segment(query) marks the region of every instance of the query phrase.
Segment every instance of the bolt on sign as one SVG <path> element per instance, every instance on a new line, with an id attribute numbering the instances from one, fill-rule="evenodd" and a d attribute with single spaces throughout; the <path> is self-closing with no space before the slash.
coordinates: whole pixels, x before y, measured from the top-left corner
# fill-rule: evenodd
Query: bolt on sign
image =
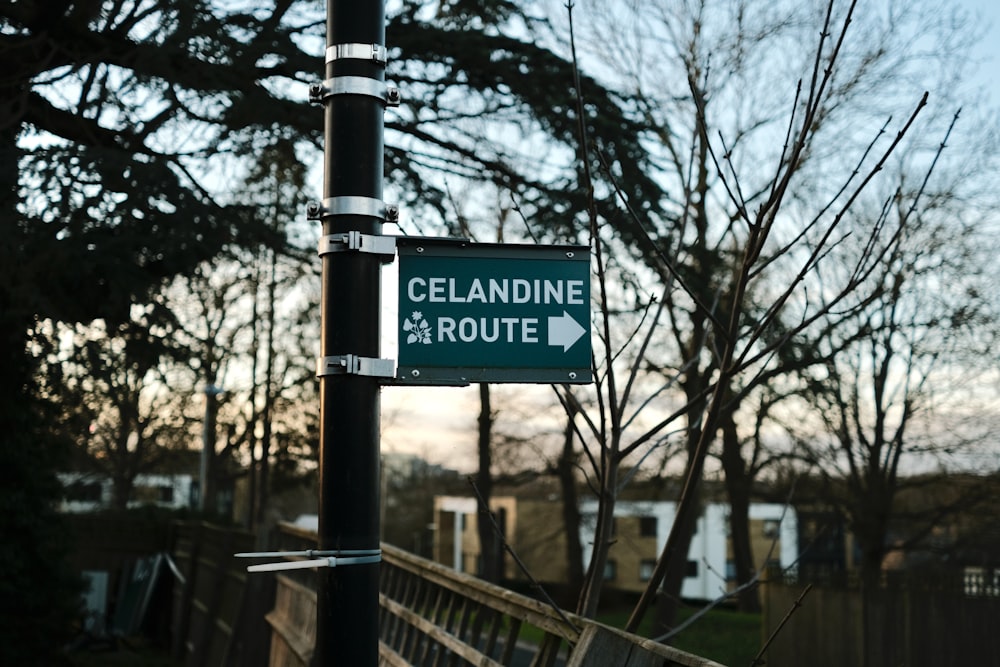
<path id="1" fill-rule="evenodd" d="M 591 383 L 590 296 L 590 258 L 587 246 L 547 246 L 508 244 L 474 244 L 464 240 L 399 238 L 397 242 L 399 261 L 398 333 L 399 339 L 397 382 L 401 384 L 464 384 L 476 382 Z"/>

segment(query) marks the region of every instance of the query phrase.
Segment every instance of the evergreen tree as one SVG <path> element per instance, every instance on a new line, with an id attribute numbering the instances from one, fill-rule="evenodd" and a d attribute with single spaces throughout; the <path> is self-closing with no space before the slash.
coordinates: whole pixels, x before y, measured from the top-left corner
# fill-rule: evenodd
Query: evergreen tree
<path id="1" fill-rule="evenodd" d="M 53 472 L 66 465 L 66 454 L 48 434 L 46 397 L 38 390 L 39 356 L 30 334 L 47 322 L 86 323 L 101 319 L 111 329 L 128 320 L 132 304 L 145 303 L 150 292 L 231 246 L 279 246 L 283 241 L 229 193 L 244 164 L 280 139 L 314 156 L 322 134 L 322 114 L 307 106 L 305 84 L 321 77 L 325 22 L 321 3 L 288 0 L 264 7 L 197 0 L 56 0 L 34 3 L 0 1 L 0 50 L 6 63 L 0 81 L 0 365 L 0 468 L 5 476 L 0 506 L 4 522 L 4 617 L 0 646 L 3 664 L 30 664 L 31 654 L 44 663 L 71 614 L 78 590 L 59 567 L 58 527 L 51 509 L 59 490 Z M 438 223 L 447 218 L 447 179 L 490 180 L 509 191 L 535 227 L 568 239 L 576 236 L 585 200 L 573 166 L 578 151 L 572 70 L 566 60 L 534 41 L 533 27 L 513 2 L 455 0 L 447 2 L 406 2 L 389 23 L 390 77 L 404 90 L 404 107 L 387 117 L 387 178 L 404 203 L 436 211 Z M 638 211 L 657 204 L 660 190 L 644 174 L 639 127 L 622 112 L 622 101 L 585 78 L 587 120 L 604 139 L 601 160 L 621 173 Z M 513 152 L 504 132 L 527 133 L 565 158 L 559 162 Z M 607 192 L 598 202 L 610 213 L 616 206 Z M 523 40 L 502 36 L 514 24 Z"/>

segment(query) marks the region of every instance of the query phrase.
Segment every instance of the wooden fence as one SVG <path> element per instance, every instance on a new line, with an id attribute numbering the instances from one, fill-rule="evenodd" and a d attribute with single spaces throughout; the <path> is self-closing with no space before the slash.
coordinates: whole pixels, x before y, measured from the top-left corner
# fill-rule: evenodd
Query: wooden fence
<path id="1" fill-rule="evenodd" d="M 858 587 L 818 583 L 813 585 L 768 649 L 766 657 L 768 667 L 792 667 L 805 664 L 811 667 L 875 666 L 936 667 L 947 665 L 975 665 L 979 667 L 1000 667 L 1000 592 L 993 588 L 972 586 L 960 572 L 952 575 L 915 574 L 886 577 L 876 590 L 863 593 Z M 764 584 L 763 591 L 765 637 L 774 631 L 806 587 L 804 582 L 780 578 Z"/>
<path id="2" fill-rule="evenodd" d="M 138 581 L 137 598 L 148 599 L 154 590 L 163 590 L 163 599 L 151 605 L 131 605 L 154 625 L 169 647 L 175 664 L 191 667 L 310 667 L 316 632 L 316 570 L 293 570 L 278 574 L 246 574 L 246 562 L 233 557 L 233 553 L 255 550 L 255 535 L 239 529 L 200 522 L 161 523 L 152 539 L 136 528 L 137 540 L 132 544 L 120 520 L 80 522 L 80 532 L 91 537 L 77 556 L 80 567 L 130 571 L 131 562 L 156 562 L 155 573 Z M 380 665 L 387 667 L 417 666 L 546 667 L 719 667 L 717 663 L 557 610 L 551 606 L 383 544 L 383 561 L 380 567 Z M 315 548 L 316 535 L 283 523 L 272 537 L 282 551 Z M 123 596 L 118 606 L 130 606 Z"/>
<path id="3" fill-rule="evenodd" d="M 548 605 L 383 544 L 381 571 L 380 665 L 387 667 L 473 665 L 484 667 L 497 667 L 519 664 L 534 667 L 678 667 L 720 667 L 712 661 L 557 610 Z M 271 667 L 307 667 L 311 660 L 315 634 L 316 592 L 309 574 L 293 571 L 278 576 L 275 609 L 266 616 L 272 628 Z M 282 527 L 283 548 L 291 550 L 315 548 L 315 535 L 287 525 Z"/>
<path id="4" fill-rule="evenodd" d="M 255 542 L 254 535 L 246 531 L 199 522 L 174 523 L 172 554 L 179 575 L 174 582 L 171 625 L 172 657 L 187 667 L 221 667 L 226 666 L 265 667 L 269 629 L 262 618 L 274 598 L 274 582 L 268 578 L 248 577 L 243 564 L 232 556 L 236 552 L 253 550 Z"/>
<path id="5" fill-rule="evenodd" d="M 85 574 L 93 587 L 87 619 L 84 625 L 92 640 L 99 641 L 103 638 L 143 630 L 156 644 L 165 645 L 169 640 L 167 604 L 163 604 L 170 594 L 170 582 L 165 580 L 159 588 L 147 585 L 156 582 L 142 582 L 143 575 L 152 575 L 148 568 L 158 554 L 166 553 L 170 544 L 170 527 L 166 521 L 157 521 L 137 513 L 66 514 L 66 522 L 73 538 L 74 548 L 70 555 L 70 564 L 77 571 Z M 136 584 L 142 587 L 143 600 L 135 599 Z"/>

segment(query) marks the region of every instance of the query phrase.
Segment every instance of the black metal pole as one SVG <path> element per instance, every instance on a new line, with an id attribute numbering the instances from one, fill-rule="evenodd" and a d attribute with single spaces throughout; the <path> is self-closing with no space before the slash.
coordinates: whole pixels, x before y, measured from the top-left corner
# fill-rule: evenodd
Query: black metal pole
<path id="1" fill-rule="evenodd" d="M 384 102 L 369 92 L 384 87 L 384 8 L 382 0 L 327 0 L 327 51 L 325 75 L 325 148 L 322 225 L 325 237 L 351 232 L 380 236 L 384 214 L 366 212 L 365 205 L 382 199 L 383 163 Z M 347 372 L 320 375 L 320 446 L 319 549 L 331 551 L 371 551 L 379 549 L 379 378 Z M 365 563 L 319 569 L 315 665 L 376 666 L 378 659 L 378 563 Z M 379 358 L 380 258 L 372 253 L 338 251 L 322 255 L 321 356 L 325 358 L 348 355 L 374 359 Z M 364 55 L 366 45 L 382 58 Z"/>

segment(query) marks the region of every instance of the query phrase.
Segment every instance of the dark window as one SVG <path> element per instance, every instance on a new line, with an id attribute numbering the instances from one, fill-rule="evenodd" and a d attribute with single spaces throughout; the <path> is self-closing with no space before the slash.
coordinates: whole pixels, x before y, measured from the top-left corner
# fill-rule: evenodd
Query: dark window
<path id="1" fill-rule="evenodd" d="M 617 562 L 611 559 L 608 559 L 605 564 L 604 573 L 604 581 L 614 581 L 617 577 Z"/>
<path id="2" fill-rule="evenodd" d="M 698 561 L 689 560 L 686 562 L 685 575 L 686 578 L 697 577 L 699 568 L 698 567 Z"/>
<path id="3" fill-rule="evenodd" d="M 97 482 L 82 482 L 78 481 L 70 484 L 66 491 L 67 500 L 83 502 L 100 502 L 102 493 L 101 485 Z"/>
<path id="4" fill-rule="evenodd" d="M 169 486 L 164 485 L 158 487 L 159 495 L 159 501 L 165 503 L 172 503 L 174 499 L 174 486 Z"/>
<path id="5" fill-rule="evenodd" d="M 653 516 L 641 516 L 639 520 L 640 536 L 645 537 L 656 537 L 658 524 L 657 521 L 657 517 Z"/>
<path id="6" fill-rule="evenodd" d="M 639 577 L 640 581 L 645 582 L 649 581 L 652 577 L 653 572 L 657 561 L 649 559 L 645 559 L 640 561 L 639 570 Z"/>

